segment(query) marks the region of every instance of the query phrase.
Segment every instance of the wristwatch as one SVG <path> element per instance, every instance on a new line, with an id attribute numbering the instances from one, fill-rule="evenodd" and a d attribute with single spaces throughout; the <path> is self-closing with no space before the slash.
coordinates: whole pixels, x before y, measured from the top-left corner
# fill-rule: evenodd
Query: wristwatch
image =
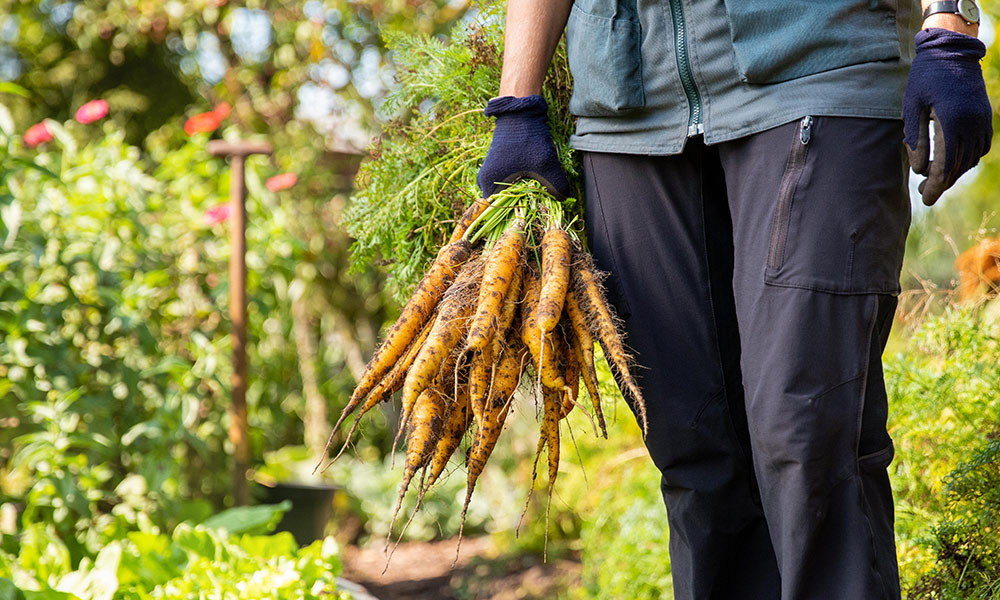
<path id="1" fill-rule="evenodd" d="M 979 24 L 980 20 L 980 12 L 974 0 L 946 0 L 931 3 L 923 13 L 923 19 L 927 19 L 930 15 L 941 13 L 956 14 L 963 18 L 968 25 Z"/>

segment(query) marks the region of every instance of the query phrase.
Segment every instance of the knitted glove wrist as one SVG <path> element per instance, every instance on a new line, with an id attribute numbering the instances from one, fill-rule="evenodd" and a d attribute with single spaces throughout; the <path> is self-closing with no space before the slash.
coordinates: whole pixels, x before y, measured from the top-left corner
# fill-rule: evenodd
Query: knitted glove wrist
<path id="1" fill-rule="evenodd" d="M 570 195 L 570 186 L 556 151 L 546 119 L 548 105 L 539 94 L 523 97 L 504 96 L 490 100 L 483 114 L 497 118 L 490 149 L 477 176 L 477 183 L 484 198 L 488 198 L 507 184 L 522 179 L 534 179 L 540 182 L 556 197 L 562 199 Z"/>

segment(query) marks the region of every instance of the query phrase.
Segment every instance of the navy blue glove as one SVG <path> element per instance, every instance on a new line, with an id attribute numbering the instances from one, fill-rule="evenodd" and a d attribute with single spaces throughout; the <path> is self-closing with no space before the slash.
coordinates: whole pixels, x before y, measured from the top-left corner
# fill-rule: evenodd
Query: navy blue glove
<path id="1" fill-rule="evenodd" d="M 980 158 L 989 151 L 992 137 L 992 112 L 979 62 L 985 53 L 985 45 L 976 38 L 944 29 L 930 28 L 916 34 L 916 53 L 909 75 L 903 103 L 905 137 L 911 168 L 917 173 L 928 177 L 919 187 L 924 204 L 930 206 L 964 173 L 977 164 Z M 934 155 L 931 161 L 929 123 L 934 120 Z"/>
<path id="2" fill-rule="evenodd" d="M 522 179 L 533 179 L 539 181 L 557 198 L 563 199 L 571 195 L 570 185 L 557 154 L 546 119 L 547 105 L 544 99 L 537 94 L 520 98 L 508 96 L 491 99 L 483 114 L 497 118 L 490 148 L 477 176 L 477 183 L 485 199 L 502 189 L 502 183 L 510 183 Z"/>

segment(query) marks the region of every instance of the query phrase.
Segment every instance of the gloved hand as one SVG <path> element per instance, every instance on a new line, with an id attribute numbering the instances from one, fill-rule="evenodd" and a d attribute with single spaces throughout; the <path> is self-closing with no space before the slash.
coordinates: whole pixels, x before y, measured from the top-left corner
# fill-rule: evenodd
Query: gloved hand
<path id="1" fill-rule="evenodd" d="M 916 54 L 911 67 L 904 98 L 903 109 L 905 139 L 911 167 L 917 173 L 928 177 L 919 187 L 924 204 L 930 206 L 964 173 L 978 163 L 979 159 L 989 151 L 992 137 L 992 110 L 987 95 L 979 61 L 985 54 L 985 45 L 976 38 L 944 29 L 930 28 L 916 34 Z M 930 160 L 929 120 L 934 121 L 934 157 Z"/>
<path id="2" fill-rule="evenodd" d="M 557 198 L 564 199 L 570 194 L 570 185 L 557 154 L 546 119 L 547 104 L 539 94 L 523 97 L 504 96 L 490 100 L 484 112 L 485 116 L 496 116 L 496 123 L 490 148 L 477 176 L 477 183 L 485 199 L 503 188 L 498 183 L 510 183 L 522 179 L 533 179 L 539 181 Z"/>

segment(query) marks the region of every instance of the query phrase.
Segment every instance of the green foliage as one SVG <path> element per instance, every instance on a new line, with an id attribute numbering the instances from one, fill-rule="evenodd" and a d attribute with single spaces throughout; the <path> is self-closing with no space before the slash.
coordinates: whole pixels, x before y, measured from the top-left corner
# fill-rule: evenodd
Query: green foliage
<path id="1" fill-rule="evenodd" d="M 317 434 L 325 437 L 326 413 L 345 399 L 390 310 L 378 275 L 372 271 L 348 273 L 348 238 L 336 227 L 359 157 L 350 154 L 351 144 L 365 138 L 391 69 L 376 32 L 381 22 L 404 24 L 412 31 L 435 33 L 466 10 L 462 2 L 385 0 L 259 3 L 249 7 L 266 15 L 270 51 L 256 58 L 240 51 L 234 24 L 247 6 L 207 1 L 161 3 L 142 0 L 89 1 L 55 4 L 0 0 L 5 30 L 0 47 L 21 74 L 0 86 L 0 504 L 19 511 L 18 532 L 44 522 L 68 551 L 72 566 L 90 559 L 125 531 L 162 532 L 226 505 L 231 487 L 226 409 L 230 386 L 226 226 L 205 224 L 205 211 L 227 200 L 229 181 L 224 162 L 204 152 L 210 135 L 245 138 L 265 132 L 277 151 L 269 164 L 259 157 L 248 161 L 248 262 L 251 450 L 255 460 L 280 446 L 305 442 L 315 453 Z M 185 135 L 179 118 L 226 99 L 235 107 L 220 133 Z M 319 88 L 327 89 L 338 123 L 319 123 L 298 112 Z M 111 103 L 111 115 L 87 127 L 67 120 L 82 103 L 99 96 Z M 263 179 L 282 167 L 298 174 L 298 185 L 277 195 L 266 190 Z M 17 133 L 42 119 L 56 139 L 30 150 Z M 216 85 L 197 60 L 214 39 L 225 71 Z M 385 430 L 369 429 L 368 442 L 379 445 Z M 342 69 L 348 81 L 334 85 L 327 76 Z"/>
<path id="2" fill-rule="evenodd" d="M 227 199 L 228 179 L 223 162 L 206 154 L 204 133 L 192 138 L 164 131 L 154 138 L 146 156 L 107 121 L 103 127 L 46 121 L 56 138 L 37 151 L 24 150 L 20 136 L 0 132 L 0 415 L 0 501 L 20 505 L 20 526 L 49 523 L 68 550 L 73 564 L 90 557 L 126 530 L 168 531 L 184 519 L 200 519 L 226 503 L 231 486 L 226 422 L 230 380 L 226 226 L 205 223 L 205 211 Z M 382 296 L 371 290 L 378 278 L 368 275 L 346 278 L 346 241 L 326 241 L 322 227 L 333 229 L 332 205 L 269 192 L 262 182 L 272 168 L 253 159 L 248 164 L 248 278 L 251 381 L 248 392 L 253 456 L 302 439 L 305 410 L 301 364 L 314 361 L 319 397 L 345 398 L 355 383 L 346 365 L 361 338 L 373 339 L 384 318 Z M 297 318 L 307 337 L 344 341 L 308 355 L 294 342 Z M 291 310 L 297 300 L 305 309 Z"/>
<path id="3" fill-rule="evenodd" d="M 170 535 L 144 532 L 132 532 L 104 546 L 93 560 L 84 559 L 76 569 L 71 568 L 67 550 L 59 538 L 39 523 L 28 528 L 22 539 L 20 553 L 17 557 L 0 552 L 0 593 L 15 598 L 54 600 L 105 600 L 188 599 L 208 591 L 218 598 L 303 600 L 316 598 L 349 599 L 351 595 L 337 589 L 336 577 L 341 569 L 336 541 L 328 537 L 299 550 L 290 533 L 270 535 L 233 534 L 221 529 L 181 524 Z"/>
<path id="4" fill-rule="evenodd" d="M 1000 336 L 995 311 L 949 308 L 941 316 L 928 318 L 914 333 L 905 352 L 884 360 L 890 400 L 890 428 L 898 454 L 890 470 L 896 501 L 896 528 L 898 553 L 903 584 L 913 598 L 989 598 L 1000 581 L 1000 544 L 995 533 L 1000 510 L 996 495 L 997 470 L 995 442 L 988 442 L 1000 433 Z M 965 569 L 977 561 L 976 577 Z"/>
<path id="5" fill-rule="evenodd" d="M 79 148 L 74 135 L 52 122 L 63 148 L 35 155 L 26 169 L 13 138 L 3 140 L 8 147 L 0 187 L 5 209 L 0 234 L 6 240 L 0 254 L 0 327 L 6 333 L 0 341 L 0 404 L 16 425 L 3 431 L 1 496 L 25 501 L 23 523 L 44 522 L 52 524 L 69 546 L 74 562 L 94 553 L 123 526 L 148 526 L 148 519 L 167 525 L 206 509 L 183 498 L 196 496 L 177 457 L 187 454 L 207 463 L 213 444 L 221 450 L 221 430 L 196 418 L 201 399 L 189 385 L 187 370 L 200 359 L 215 361 L 221 340 L 209 345 L 204 337 L 166 341 L 165 329 L 190 321 L 196 315 L 160 310 L 185 298 L 174 266 L 179 260 L 171 240 L 155 241 L 149 231 L 157 226 L 146 211 L 147 199 L 160 185 L 146 173 L 136 148 L 126 145 L 117 132 Z M 216 494 L 222 482 L 209 479 L 198 482 Z"/>
<path id="6" fill-rule="evenodd" d="M 416 284 L 441 245 L 449 238 L 455 219 L 480 195 L 474 179 L 491 141 L 493 122 L 482 114 L 487 101 L 496 95 L 499 84 L 503 36 L 502 3 L 490 2 L 482 7 L 478 22 L 461 25 L 450 34 L 450 41 L 395 32 L 384 36 L 397 66 L 398 89 L 387 99 L 385 109 L 396 113 L 398 119 L 387 124 L 372 153 L 373 159 L 363 165 L 358 178 L 358 186 L 345 217 L 345 225 L 355 240 L 352 257 L 357 265 L 367 265 L 375 261 L 388 264 L 389 282 L 399 300 Z M 563 109 L 568 103 L 571 82 L 564 51 L 560 47 L 542 91 L 549 104 L 549 122 L 565 167 L 572 178 L 580 172 L 567 142 L 573 129 L 573 118 Z"/>
<path id="7" fill-rule="evenodd" d="M 244 506 L 231 508 L 210 517 L 201 524 L 205 527 L 211 529 L 222 529 L 234 534 L 261 534 L 273 531 L 277 526 L 285 512 L 291 509 L 292 505 L 290 501 L 286 500 L 280 503 L 272 505 Z"/>
<path id="8" fill-rule="evenodd" d="M 913 588 L 909 597 L 933 599 L 964 598 L 991 599 L 1000 598 L 1000 544 L 997 540 L 997 532 L 1000 525 L 1000 443 L 994 439 L 977 452 L 966 462 L 946 477 L 947 501 L 945 516 L 934 530 L 933 547 L 936 551 L 938 561 L 932 572 L 924 576 Z"/>
<path id="9" fill-rule="evenodd" d="M 466 3 L 443 0 L 264 0 L 246 3 L 193 0 L 174 2 L 139 0 L 77 0 L 73 2 L 27 2 L 20 0 L 0 0 L 0 15 L 6 16 L 4 38 L 0 43 L 7 56 L 4 66 L 15 67 L 15 81 L 30 92 L 14 109 L 19 121 L 31 123 L 45 118 L 68 119 L 82 102 L 103 96 L 120 116 L 130 143 L 139 144 L 150 133 L 188 111 L 201 98 L 213 103 L 224 100 L 234 105 L 243 131 L 269 133 L 285 160 L 298 156 L 301 165 L 328 161 L 323 142 L 342 147 L 366 137 L 365 130 L 375 126 L 373 101 L 384 95 L 391 66 L 376 32 L 383 26 L 398 26 L 429 34 L 440 32 L 465 11 Z M 300 91 L 312 96 L 321 88 L 335 93 L 330 112 L 339 114 L 328 123 L 337 129 L 316 133 L 299 113 Z M 248 9 L 265 18 L 263 30 L 239 26 Z M 344 80 L 329 73 L 346 73 Z"/>
<path id="10" fill-rule="evenodd" d="M 668 535 L 666 514 L 659 490 L 659 474 L 646 456 L 642 455 L 627 463 L 619 465 L 614 474 L 618 482 L 604 490 L 598 503 L 599 508 L 592 517 L 585 520 L 581 536 L 583 577 L 581 596 L 587 598 L 669 599 L 673 597 L 672 580 L 668 550 Z"/>
<path id="11" fill-rule="evenodd" d="M 996 534 L 1000 519 L 1000 458 L 996 438 L 1000 433 L 1000 333 L 994 305 L 977 309 L 951 307 L 940 316 L 930 318 L 914 332 L 906 353 L 885 359 L 892 414 L 892 434 L 896 441 L 897 457 L 891 471 L 896 498 L 897 538 L 902 578 L 911 598 L 995 598 L 1000 584 L 1000 543 Z"/>

